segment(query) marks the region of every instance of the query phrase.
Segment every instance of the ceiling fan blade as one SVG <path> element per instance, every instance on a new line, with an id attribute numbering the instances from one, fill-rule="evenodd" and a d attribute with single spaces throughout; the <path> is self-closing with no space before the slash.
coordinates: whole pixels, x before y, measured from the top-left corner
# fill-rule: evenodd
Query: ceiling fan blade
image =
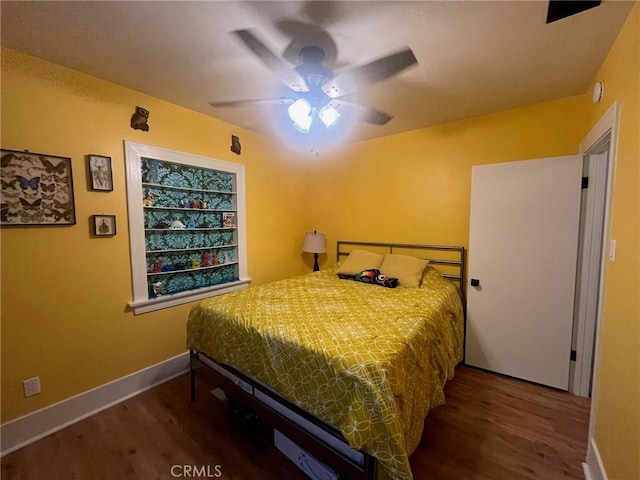
<path id="1" fill-rule="evenodd" d="M 382 111 L 355 103 L 345 101 L 341 99 L 333 99 L 328 103 L 332 106 L 339 112 L 343 111 L 344 112 L 352 115 L 360 121 L 374 125 L 382 126 L 389 122 L 394 117 Z"/>
<path id="2" fill-rule="evenodd" d="M 296 92 L 307 92 L 309 89 L 303 77 L 275 54 L 260 40 L 249 30 L 237 30 L 233 32 L 258 59 L 273 72 L 278 79 L 286 86 Z"/>
<path id="3" fill-rule="evenodd" d="M 210 105 L 214 107 L 232 107 L 250 105 L 285 105 L 293 103 L 294 99 L 290 98 L 282 97 L 284 98 L 270 99 L 264 99 L 242 100 L 220 101 L 216 102 L 216 101 L 209 102 Z"/>
<path id="4" fill-rule="evenodd" d="M 323 92 L 331 98 L 336 98 L 354 92 L 362 87 L 381 81 L 397 74 L 403 70 L 413 65 L 418 63 L 416 58 L 411 50 L 408 48 L 393 54 L 382 58 L 362 66 L 354 68 L 338 75 L 326 82 L 322 87 Z"/>

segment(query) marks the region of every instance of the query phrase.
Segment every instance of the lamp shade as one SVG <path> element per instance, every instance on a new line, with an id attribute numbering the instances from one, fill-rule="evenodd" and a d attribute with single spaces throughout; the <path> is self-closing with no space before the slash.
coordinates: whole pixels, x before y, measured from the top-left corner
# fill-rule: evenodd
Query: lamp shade
<path id="1" fill-rule="evenodd" d="M 302 251 L 310 253 L 326 253 L 326 244 L 325 235 L 315 231 L 305 233 L 305 239 Z"/>

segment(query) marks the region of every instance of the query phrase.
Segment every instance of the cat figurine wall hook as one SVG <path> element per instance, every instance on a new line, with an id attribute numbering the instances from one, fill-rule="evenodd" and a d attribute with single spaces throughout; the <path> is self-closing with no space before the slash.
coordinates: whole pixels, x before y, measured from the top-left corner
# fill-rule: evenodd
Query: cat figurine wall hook
<path id="1" fill-rule="evenodd" d="M 131 120 L 131 128 L 136 129 L 142 130 L 146 132 L 149 131 L 149 127 L 148 123 L 149 111 L 146 109 L 136 105 L 136 112 L 132 115 Z"/>

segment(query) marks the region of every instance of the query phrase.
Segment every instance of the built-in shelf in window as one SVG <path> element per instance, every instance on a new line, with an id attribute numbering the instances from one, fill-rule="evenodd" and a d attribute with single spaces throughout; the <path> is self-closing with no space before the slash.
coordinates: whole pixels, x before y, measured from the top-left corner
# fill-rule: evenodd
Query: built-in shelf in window
<path id="1" fill-rule="evenodd" d="M 238 164 L 125 141 L 128 207 L 133 285 L 133 300 L 128 304 L 138 314 L 245 288 L 250 280 L 247 275 L 245 213 L 244 167 Z"/>

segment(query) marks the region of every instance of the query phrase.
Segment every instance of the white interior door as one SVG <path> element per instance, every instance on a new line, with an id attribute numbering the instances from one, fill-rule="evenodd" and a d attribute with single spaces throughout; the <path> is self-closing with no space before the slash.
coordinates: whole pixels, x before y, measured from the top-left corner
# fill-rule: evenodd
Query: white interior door
<path id="1" fill-rule="evenodd" d="M 471 365 L 561 389 L 568 389 L 580 212 L 582 156 L 569 156 L 476 166 L 472 168 L 471 212 L 469 252 L 469 274 L 472 284 L 468 289 L 465 363 Z"/>

